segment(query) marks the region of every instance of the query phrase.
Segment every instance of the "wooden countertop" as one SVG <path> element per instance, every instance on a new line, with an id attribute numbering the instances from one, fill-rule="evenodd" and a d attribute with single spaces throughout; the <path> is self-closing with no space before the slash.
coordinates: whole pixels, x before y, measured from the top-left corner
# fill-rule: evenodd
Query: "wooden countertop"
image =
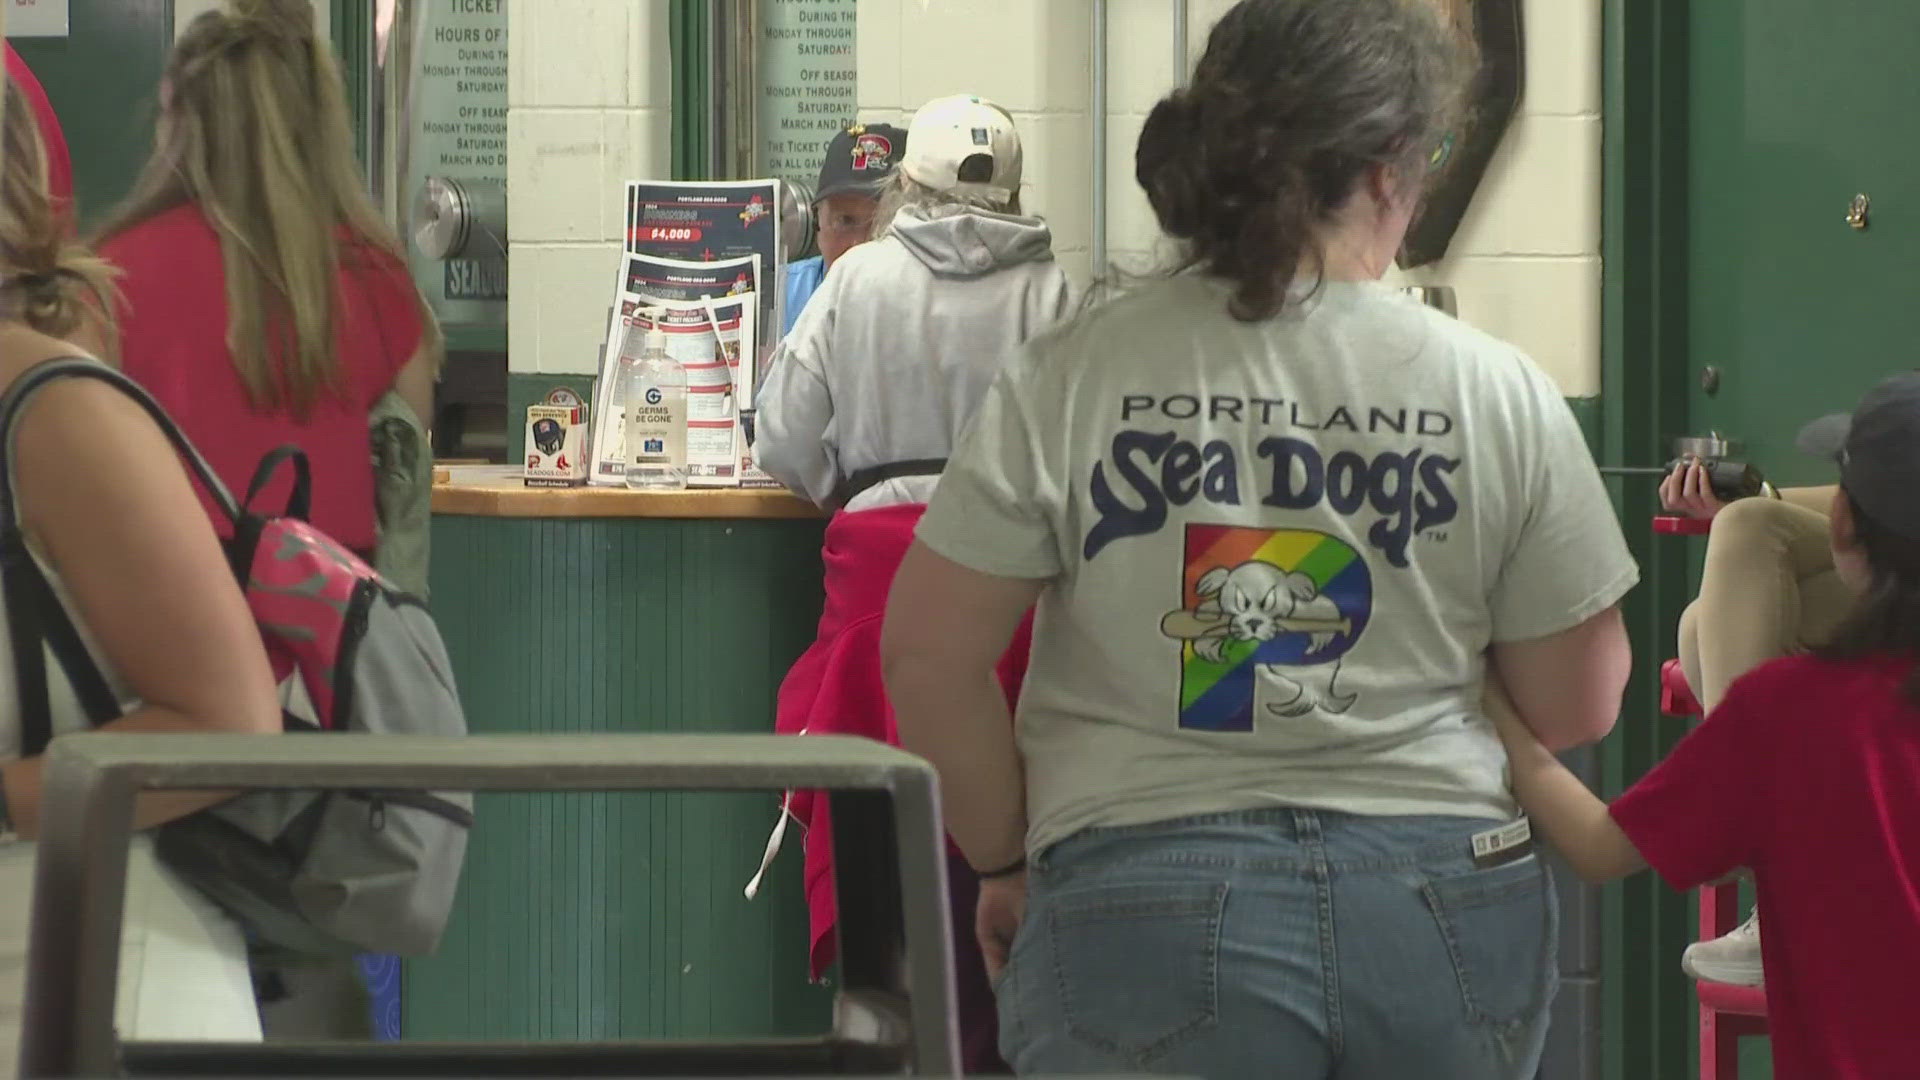
<path id="1" fill-rule="evenodd" d="M 823 518 L 826 513 L 783 490 L 714 489 L 665 492 L 633 491 L 621 488 L 531 488 L 502 468 L 455 467 L 436 471 L 431 503 L 434 514 L 506 518 L 651 518 L 699 520 L 736 520 L 745 519 L 798 520 Z"/>

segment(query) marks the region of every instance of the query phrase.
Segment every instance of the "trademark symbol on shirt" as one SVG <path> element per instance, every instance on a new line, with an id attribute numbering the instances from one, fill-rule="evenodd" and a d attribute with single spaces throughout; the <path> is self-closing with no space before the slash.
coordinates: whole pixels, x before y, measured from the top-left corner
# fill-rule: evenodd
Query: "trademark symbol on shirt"
<path id="1" fill-rule="evenodd" d="M 1428 541 L 1440 543 L 1447 543 L 1450 539 L 1450 534 L 1447 530 L 1441 529 L 1436 529 L 1422 534 L 1423 538 Z"/>

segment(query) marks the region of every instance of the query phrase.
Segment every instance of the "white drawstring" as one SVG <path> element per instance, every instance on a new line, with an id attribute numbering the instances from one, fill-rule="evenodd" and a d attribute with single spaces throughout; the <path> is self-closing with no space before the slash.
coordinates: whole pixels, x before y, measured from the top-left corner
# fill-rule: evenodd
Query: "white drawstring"
<path id="1" fill-rule="evenodd" d="M 780 852 L 790 820 L 797 820 L 790 811 L 793 793 L 790 789 L 782 795 L 779 817 L 767 841 L 759 868 L 744 889 L 745 898 L 750 901 L 755 899 L 768 871 Z M 809 732 L 804 727 L 797 735 L 804 736 Z M 806 829 L 806 823 L 800 822 L 802 830 Z"/>
<path id="2" fill-rule="evenodd" d="M 782 847 L 789 822 L 797 820 L 789 809 L 793 792 L 789 791 L 782 798 L 779 818 L 768 838 L 759 868 L 745 887 L 744 894 L 749 901 L 755 899 L 766 875 Z M 801 823 L 802 830 L 807 826 Z"/>

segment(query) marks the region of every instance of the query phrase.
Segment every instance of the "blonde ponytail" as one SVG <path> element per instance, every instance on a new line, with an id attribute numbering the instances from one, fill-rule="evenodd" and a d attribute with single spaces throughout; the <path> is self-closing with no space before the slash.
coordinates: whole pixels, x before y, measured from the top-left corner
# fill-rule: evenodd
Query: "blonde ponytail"
<path id="1" fill-rule="evenodd" d="M 111 321 L 111 305 L 114 294 L 112 268 L 71 237 L 65 216 L 54 207 L 48 190 L 47 157 L 37 121 L 26 95 L 17 92 L 10 78 L 5 81 L 4 102 L 0 104 L 0 313 L 50 337 L 67 338 L 90 322 Z"/>

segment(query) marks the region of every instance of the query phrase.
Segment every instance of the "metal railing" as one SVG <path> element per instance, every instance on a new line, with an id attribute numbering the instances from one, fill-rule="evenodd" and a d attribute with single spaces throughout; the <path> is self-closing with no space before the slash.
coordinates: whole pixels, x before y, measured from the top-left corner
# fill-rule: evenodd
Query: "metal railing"
<path id="1" fill-rule="evenodd" d="M 811 1075 L 856 1072 L 954 1076 L 959 1070 L 942 828 L 934 772 L 923 760 L 870 740 L 834 737 L 618 735 L 427 738 L 333 734 L 261 736 L 86 734 L 59 739 L 50 754 L 36 868 L 20 1073 L 28 1077 L 140 1075 L 628 1075 Z M 712 1043 L 624 1043 L 569 1047 L 512 1044 L 342 1045 L 127 1043 L 117 1041 L 114 1013 L 132 814 L 136 793 L 153 790 L 270 788 L 492 791 L 737 790 L 825 789 L 832 800 L 844 978 L 832 1032 L 813 1040 Z"/>

